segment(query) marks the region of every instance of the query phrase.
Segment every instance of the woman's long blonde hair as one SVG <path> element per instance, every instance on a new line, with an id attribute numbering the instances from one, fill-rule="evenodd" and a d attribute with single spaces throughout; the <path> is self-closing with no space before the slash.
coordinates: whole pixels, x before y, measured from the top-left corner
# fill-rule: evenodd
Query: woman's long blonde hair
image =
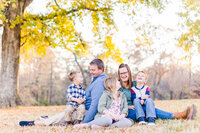
<path id="1" fill-rule="evenodd" d="M 113 98 L 114 99 L 119 97 L 120 95 L 119 90 L 117 93 L 116 88 L 116 86 L 117 78 L 113 77 L 110 77 L 104 80 L 104 85 L 106 89 L 106 91 L 110 92 Z M 114 95 L 117 94 L 117 96 Z"/>

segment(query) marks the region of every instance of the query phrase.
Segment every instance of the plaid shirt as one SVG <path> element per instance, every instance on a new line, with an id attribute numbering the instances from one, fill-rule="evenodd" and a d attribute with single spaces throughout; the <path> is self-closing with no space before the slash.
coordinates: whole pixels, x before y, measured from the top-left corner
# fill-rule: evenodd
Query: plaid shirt
<path id="1" fill-rule="evenodd" d="M 86 99 L 86 95 L 84 87 L 83 89 L 81 85 L 79 88 L 74 84 L 70 84 L 72 85 L 68 86 L 67 92 L 66 96 L 68 101 L 68 105 L 72 105 L 76 107 L 78 107 L 79 103 L 75 102 L 76 101 L 71 101 L 71 97 L 78 98 Z"/>

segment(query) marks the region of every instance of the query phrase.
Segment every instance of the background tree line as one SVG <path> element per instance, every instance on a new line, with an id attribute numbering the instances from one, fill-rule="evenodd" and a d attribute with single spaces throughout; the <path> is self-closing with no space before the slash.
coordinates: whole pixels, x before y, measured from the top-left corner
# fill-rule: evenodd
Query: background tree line
<path id="1" fill-rule="evenodd" d="M 193 0 L 182 0 L 182 7 L 183 11 L 178 14 L 183 20 L 177 29 L 180 30 L 181 36 L 176 36 L 175 41 L 168 40 L 159 44 L 160 49 L 154 48 L 163 37 L 173 33 L 173 29 L 167 28 L 161 25 L 156 26 L 149 21 L 151 18 L 150 12 L 161 13 L 165 10 L 165 6 L 173 1 L 167 0 L 107 0 L 103 1 L 99 0 L 72 0 L 68 2 L 64 0 L 49 0 L 46 8 L 48 11 L 43 14 L 33 14 L 25 10 L 34 0 L 2 0 L 0 3 L 0 27 L 2 32 L 1 45 L 0 98 L 0 107 L 4 108 L 18 105 L 22 103 L 22 100 L 25 104 L 38 105 L 59 104 L 64 103 L 64 92 L 68 83 L 66 74 L 74 68 L 80 70 L 84 77 L 84 86 L 87 86 L 91 78 L 88 71 L 88 63 L 91 58 L 99 57 L 105 61 L 107 74 L 116 75 L 117 67 L 119 63 L 124 62 L 131 64 L 131 68 L 134 73 L 137 69 L 141 69 L 146 61 L 146 57 L 150 57 L 154 58 L 153 62 L 145 68 L 149 73 L 150 78 L 149 83 L 152 87 L 153 97 L 161 99 L 168 98 L 188 98 L 190 93 L 198 94 L 198 76 L 197 74 L 199 70 L 192 72 L 192 58 L 195 56 L 194 53 L 199 52 L 200 47 L 199 42 L 199 14 L 200 2 Z M 124 39 L 120 44 L 127 47 L 125 52 L 118 48 L 114 39 L 117 32 L 118 34 L 118 24 L 121 20 L 115 21 L 116 12 L 124 14 L 128 17 L 128 25 L 135 25 L 134 32 L 138 35 L 130 40 Z M 175 59 L 176 54 L 166 52 L 162 48 L 162 44 L 181 47 L 185 52 L 185 64 Z M 92 27 L 86 30 L 88 36 L 91 35 L 89 40 L 86 36 L 84 32 L 77 28 L 79 24 L 84 24 L 85 17 L 90 19 L 87 23 L 91 23 Z M 62 54 L 55 54 L 55 50 L 60 49 L 65 50 L 69 53 L 70 58 L 61 58 Z M 146 16 L 141 16 L 144 8 L 150 9 Z M 137 20 L 137 17 L 146 19 L 144 22 Z M 182 79 L 178 78 L 177 82 L 174 76 L 181 75 Z M 161 90 L 170 92 L 162 94 Z M 66 65 L 62 65 L 65 59 Z M 99 49 L 98 53 L 95 49 Z"/>
<path id="2" fill-rule="evenodd" d="M 92 79 L 89 73 L 88 65 L 92 58 L 77 58 L 79 65 L 75 62 L 75 58 L 72 53 L 71 56 L 63 58 L 57 57 L 55 55 L 49 48 L 47 54 L 44 58 L 32 58 L 31 63 L 26 66 L 24 65 L 24 69 L 20 74 L 19 79 L 20 77 L 20 96 L 25 106 L 26 105 L 57 105 L 66 104 L 67 101 L 66 96 L 67 86 L 71 84 L 67 76 L 70 71 L 75 70 L 80 71 L 80 66 L 85 76 L 85 80 L 86 84 L 82 85 L 86 88 L 88 86 Z M 160 54 L 160 59 L 155 61 L 152 66 L 145 68 L 148 74 L 148 85 L 150 86 L 151 96 L 153 99 L 166 100 L 179 99 L 183 99 L 200 98 L 200 86 L 199 82 L 200 78 L 200 71 L 192 73 L 191 79 L 192 83 L 189 83 L 189 72 L 187 66 L 183 66 L 173 60 L 171 55 L 164 53 Z M 110 65 L 105 62 L 105 70 L 108 75 L 113 76 L 117 76 L 117 69 L 113 70 L 113 66 Z M 137 67 L 131 67 L 133 74 L 134 79 L 137 71 L 142 69 Z M 133 58 L 138 61 L 137 65 L 140 65 L 143 61 L 143 59 L 135 57 Z M 131 61 L 133 64 L 132 58 L 129 58 L 130 62 L 126 62 L 131 66 L 132 66 Z M 170 59 L 170 62 L 165 63 L 164 60 Z M 136 54 L 137 55 L 139 51 L 135 50 Z M 63 68 L 60 63 L 62 64 L 64 60 Z M 118 63 L 114 66 L 118 67 Z M 109 59 L 106 61 L 109 62 Z"/>

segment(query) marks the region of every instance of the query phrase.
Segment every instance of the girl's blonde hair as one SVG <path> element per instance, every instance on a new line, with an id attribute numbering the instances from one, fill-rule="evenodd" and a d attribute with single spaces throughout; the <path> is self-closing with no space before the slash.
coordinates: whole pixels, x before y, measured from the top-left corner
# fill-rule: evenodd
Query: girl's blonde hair
<path id="1" fill-rule="evenodd" d="M 142 71 L 138 71 L 136 75 L 136 78 L 139 73 L 144 73 L 145 75 L 145 83 L 144 84 L 146 85 L 148 79 L 148 75 L 146 71 L 144 70 L 140 70 Z"/>
<path id="2" fill-rule="evenodd" d="M 117 78 L 113 77 L 110 77 L 104 80 L 104 85 L 106 89 L 106 91 L 110 92 L 114 99 L 115 96 L 112 95 L 116 92 L 116 88 Z M 121 95 L 118 93 L 117 97 L 118 97 Z"/>

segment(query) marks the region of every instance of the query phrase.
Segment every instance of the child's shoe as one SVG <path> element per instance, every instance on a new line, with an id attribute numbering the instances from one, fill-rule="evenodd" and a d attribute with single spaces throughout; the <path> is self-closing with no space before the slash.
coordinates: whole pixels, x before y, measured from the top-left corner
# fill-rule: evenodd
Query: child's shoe
<path id="1" fill-rule="evenodd" d="M 75 120 L 74 123 L 74 125 L 82 123 L 81 122 L 81 120 Z"/>
<path id="2" fill-rule="evenodd" d="M 66 127 L 70 125 L 70 121 L 65 121 L 62 125 L 62 126 L 66 126 Z"/>
<path id="3" fill-rule="evenodd" d="M 147 124 L 144 117 L 140 117 L 139 120 L 139 125 L 146 125 Z"/>
<path id="4" fill-rule="evenodd" d="M 31 126 L 35 125 L 34 122 L 35 121 L 20 121 L 19 124 L 21 126 Z"/>
<path id="5" fill-rule="evenodd" d="M 155 119 L 153 117 L 149 117 L 148 120 L 148 125 L 153 126 L 155 125 Z"/>
<path id="6" fill-rule="evenodd" d="M 40 120 L 43 120 L 48 118 L 48 116 L 40 116 Z"/>
<path id="7" fill-rule="evenodd" d="M 139 124 L 140 125 L 146 125 L 148 123 L 144 121 L 140 121 Z"/>
<path id="8" fill-rule="evenodd" d="M 148 123 L 149 126 L 155 126 L 155 123 Z"/>

